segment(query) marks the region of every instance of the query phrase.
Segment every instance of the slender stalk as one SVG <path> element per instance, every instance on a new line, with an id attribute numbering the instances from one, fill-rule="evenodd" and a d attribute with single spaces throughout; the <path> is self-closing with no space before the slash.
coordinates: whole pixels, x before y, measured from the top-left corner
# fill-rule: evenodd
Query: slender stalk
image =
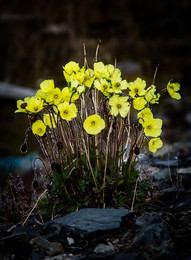
<path id="1" fill-rule="evenodd" d="M 97 189 L 97 184 L 96 179 L 94 175 L 93 170 L 90 159 L 90 153 L 88 152 L 86 147 L 88 147 L 88 145 L 85 140 L 83 126 L 82 127 L 82 140 L 84 147 L 85 152 L 87 160 L 88 160 L 88 164 L 90 169 L 90 171 L 92 175 L 95 186 Z M 83 118 L 79 117 L 81 125 L 83 125 L 82 119 Z M 88 138 L 89 138 L 88 134 L 87 137 Z M 88 140 L 87 141 L 88 143 Z"/>
<path id="2" fill-rule="evenodd" d="M 156 67 L 153 78 L 152 85 L 154 85 L 156 76 L 159 66 L 159 63 Z"/>
<path id="3" fill-rule="evenodd" d="M 47 189 L 45 189 L 43 193 L 39 196 L 35 204 L 31 210 L 26 218 L 22 224 L 22 226 L 24 226 L 29 218 L 33 211 L 37 206 L 40 199 L 44 196 L 47 191 Z"/>
<path id="4" fill-rule="evenodd" d="M 106 175 L 108 160 L 108 155 L 109 145 L 110 135 L 112 131 L 113 121 L 113 117 L 112 119 L 109 130 L 107 138 L 106 154 L 105 163 L 104 175 L 103 180 L 103 193 L 102 197 L 103 203 L 103 208 L 105 208 L 105 187 L 106 179 Z"/>
<path id="5" fill-rule="evenodd" d="M 139 164 L 140 164 L 142 169 L 144 173 L 147 178 L 147 180 L 148 178 L 150 182 L 152 186 L 153 186 L 152 182 L 146 172 L 142 164 L 138 155 L 136 155 L 137 160 L 138 158 Z"/>
<path id="6" fill-rule="evenodd" d="M 133 209 L 135 200 L 137 187 L 138 182 L 138 178 L 137 178 L 134 191 L 132 203 L 131 208 L 132 211 Z"/>
<path id="7" fill-rule="evenodd" d="M 130 118 L 130 109 L 128 115 L 127 119 L 128 121 L 127 122 L 128 126 L 128 130 L 125 126 L 125 128 L 127 132 L 127 138 L 125 146 L 125 148 L 126 150 L 128 146 L 131 141 L 130 138 L 131 131 Z M 123 162 L 125 159 L 125 153 L 123 156 Z"/>

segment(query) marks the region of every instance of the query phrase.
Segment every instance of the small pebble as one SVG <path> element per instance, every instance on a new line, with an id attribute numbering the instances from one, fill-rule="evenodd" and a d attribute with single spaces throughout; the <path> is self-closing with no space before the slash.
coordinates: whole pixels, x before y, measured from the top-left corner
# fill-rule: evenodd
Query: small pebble
<path id="1" fill-rule="evenodd" d="M 73 238 L 69 237 L 67 237 L 67 241 L 69 245 L 73 245 L 75 242 Z"/>

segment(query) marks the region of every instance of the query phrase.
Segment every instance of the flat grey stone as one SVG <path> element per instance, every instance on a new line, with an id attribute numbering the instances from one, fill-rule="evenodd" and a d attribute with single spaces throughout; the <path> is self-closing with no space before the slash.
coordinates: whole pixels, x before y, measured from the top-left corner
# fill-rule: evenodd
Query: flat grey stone
<path id="1" fill-rule="evenodd" d="M 112 245 L 100 244 L 99 244 L 95 247 L 94 252 L 97 254 L 104 254 L 111 255 L 115 253 L 115 249 Z"/>
<path id="2" fill-rule="evenodd" d="M 191 175 L 191 167 L 186 167 L 188 168 L 181 168 L 177 169 L 177 173 L 180 174 L 187 175 L 185 174 Z"/>
<path id="3" fill-rule="evenodd" d="M 57 236 L 61 236 L 69 232 L 74 235 L 80 236 L 81 237 L 85 237 L 89 235 L 98 231 L 114 230 L 120 228 L 122 222 L 126 220 L 126 221 L 132 219 L 135 212 L 130 210 L 124 209 L 113 209 L 107 208 L 109 209 L 95 208 L 85 208 L 60 218 L 55 219 L 46 223 L 45 228 L 47 231 L 52 232 Z"/>

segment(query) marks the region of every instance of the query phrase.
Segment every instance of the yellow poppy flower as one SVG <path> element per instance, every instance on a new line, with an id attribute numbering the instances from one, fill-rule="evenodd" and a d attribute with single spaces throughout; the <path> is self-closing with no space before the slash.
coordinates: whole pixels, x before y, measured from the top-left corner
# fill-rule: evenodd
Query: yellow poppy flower
<path id="1" fill-rule="evenodd" d="M 127 89 L 129 85 L 126 80 L 117 80 L 113 79 L 115 80 L 111 80 L 112 88 L 115 93 L 121 93 L 123 89 L 124 90 Z"/>
<path id="2" fill-rule="evenodd" d="M 154 93 L 156 92 L 156 86 L 152 85 L 146 90 L 145 97 L 145 98 L 147 101 L 148 102 L 151 104 L 155 104 L 157 103 L 158 105 L 158 101 L 160 97 L 160 96 L 159 92 L 158 94 Z"/>
<path id="3" fill-rule="evenodd" d="M 74 74 L 78 71 L 80 70 L 79 64 L 75 62 L 72 61 L 68 63 L 64 66 L 63 67 L 64 71 L 63 72 L 65 78 L 67 82 L 70 82 L 73 77 L 74 79 Z"/>
<path id="4" fill-rule="evenodd" d="M 52 91 L 54 88 L 54 80 L 50 79 L 52 80 L 44 80 L 40 85 L 41 90 L 44 92 Z"/>
<path id="5" fill-rule="evenodd" d="M 159 101 L 160 95 L 161 94 L 157 93 L 155 98 L 151 99 L 149 103 L 152 105 L 153 104 L 159 104 Z"/>
<path id="6" fill-rule="evenodd" d="M 81 85 L 82 85 L 84 81 L 86 76 L 85 71 L 85 67 L 82 67 L 80 70 L 71 74 L 71 78 L 77 80 L 78 84 Z"/>
<path id="7" fill-rule="evenodd" d="M 70 88 L 66 87 L 62 89 L 62 95 L 63 101 L 65 101 L 69 102 L 74 103 L 79 97 L 80 96 L 78 92 L 73 92 Z"/>
<path id="8" fill-rule="evenodd" d="M 23 102 L 23 100 L 17 100 L 17 111 L 16 109 L 15 113 L 21 112 L 24 113 L 28 113 L 27 108 L 26 110 L 28 99 L 29 101 L 30 97 L 26 97 Z"/>
<path id="9" fill-rule="evenodd" d="M 68 87 L 64 87 L 62 90 L 62 96 L 64 101 L 70 102 L 70 97 L 71 99 L 72 92 Z"/>
<path id="10" fill-rule="evenodd" d="M 144 129 L 145 135 L 148 136 L 152 137 L 156 137 L 160 136 L 162 132 L 161 127 L 162 129 L 162 121 L 161 119 L 147 118 L 142 124 Z"/>
<path id="11" fill-rule="evenodd" d="M 46 130 L 46 126 L 42 120 L 38 120 L 32 124 L 32 130 L 33 134 L 38 134 L 36 135 L 43 136 L 45 134 Z"/>
<path id="12" fill-rule="evenodd" d="M 154 138 L 150 140 L 149 143 L 149 150 L 154 153 L 158 150 L 157 149 L 161 148 L 163 145 L 163 143 L 161 139 L 159 138 Z"/>
<path id="13" fill-rule="evenodd" d="M 55 105 L 59 103 L 62 99 L 62 93 L 60 89 L 58 88 L 54 88 L 53 90 L 46 93 L 46 102 L 51 104 L 55 104 Z"/>
<path id="14" fill-rule="evenodd" d="M 85 130 L 88 134 L 95 135 L 101 132 L 105 127 L 105 122 L 99 115 L 95 114 L 90 116 L 84 121 L 83 126 Z"/>
<path id="15" fill-rule="evenodd" d="M 108 97 L 111 95 L 109 94 L 113 92 L 113 90 L 111 86 L 110 81 L 109 83 L 106 79 L 102 78 L 99 80 L 95 80 L 94 82 L 94 86 L 99 90 L 106 96 Z"/>
<path id="16" fill-rule="evenodd" d="M 146 92 L 145 88 L 146 86 L 146 82 L 140 78 L 138 78 L 133 82 L 129 82 L 129 95 L 134 98 L 138 96 L 144 96 Z"/>
<path id="17" fill-rule="evenodd" d="M 37 90 L 37 92 L 35 96 L 40 99 L 41 99 L 45 100 L 46 98 L 46 92 L 43 92 L 42 89 L 38 89 L 40 90 Z"/>
<path id="18" fill-rule="evenodd" d="M 178 100 L 181 99 L 181 95 L 178 93 L 176 92 L 180 90 L 180 84 L 178 83 L 172 83 L 171 80 L 170 80 L 167 85 L 167 90 L 171 97 Z"/>
<path id="19" fill-rule="evenodd" d="M 106 68 L 107 70 L 109 75 L 112 76 L 113 72 L 114 74 L 115 68 L 112 64 L 108 64 L 107 66 L 106 64 Z"/>
<path id="20" fill-rule="evenodd" d="M 138 120 L 141 125 L 145 120 L 147 120 L 149 118 L 153 118 L 153 115 L 150 108 L 144 108 L 144 109 L 140 111 L 137 115 Z"/>
<path id="21" fill-rule="evenodd" d="M 128 101 L 128 97 L 121 96 L 115 95 L 113 96 L 109 99 L 109 105 L 111 106 L 111 110 L 110 111 L 111 115 L 116 116 L 119 114 L 122 116 L 120 117 L 126 117 L 130 109 L 130 106 Z"/>
<path id="22" fill-rule="evenodd" d="M 142 110 L 145 106 L 147 103 L 147 101 L 143 98 L 145 97 L 138 97 L 133 100 L 133 105 L 136 110 Z"/>
<path id="23" fill-rule="evenodd" d="M 84 85 L 89 88 L 91 87 L 93 83 L 95 78 L 94 73 L 94 71 L 92 69 L 88 68 L 85 73 L 85 77 L 86 76 L 84 80 Z"/>
<path id="24" fill-rule="evenodd" d="M 62 119 L 64 119 L 68 121 L 70 121 L 73 119 L 71 118 L 75 118 L 77 115 L 78 110 L 75 104 L 74 103 L 70 104 L 68 103 L 70 102 L 65 101 L 65 102 L 58 104 L 58 110 L 60 111 L 60 115 Z"/>
<path id="25" fill-rule="evenodd" d="M 36 97 L 33 97 L 29 98 L 29 99 L 27 103 L 26 109 L 31 113 L 36 113 L 40 112 L 43 108 L 43 100 L 40 99 Z"/>
<path id="26" fill-rule="evenodd" d="M 109 74 L 108 75 L 107 67 L 101 62 L 96 62 L 98 63 L 94 63 L 94 73 L 96 78 L 99 79 L 103 77 L 103 78 L 107 78 Z"/>
<path id="27" fill-rule="evenodd" d="M 64 71 L 68 74 L 70 75 L 74 72 L 76 72 L 80 70 L 79 64 L 73 61 L 70 62 L 69 62 L 64 66 L 63 67 Z"/>
<path id="28" fill-rule="evenodd" d="M 112 65 L 108 64 L 110 65 L 106 65 L 107 69 L 109 75 L 108 76 L 109 79 L 113 81 L 120 81 L 122 80 L 121 73 L 120 69 L 116 68 Z"/>

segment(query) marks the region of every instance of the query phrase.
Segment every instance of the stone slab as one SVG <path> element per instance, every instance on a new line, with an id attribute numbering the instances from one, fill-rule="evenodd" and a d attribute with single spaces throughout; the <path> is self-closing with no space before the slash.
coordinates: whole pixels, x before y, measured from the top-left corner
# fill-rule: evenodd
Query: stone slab
<path id="1" fill-rule="evenodd" d="M 76 236 L 85 237 L 96 232 L 101 231 L 105 231 L 112 230 L 120 228 L 121 223 L 129 220 L 133 218 L 134 211 L 125 209 L 114 209 L 106 208 L 108 209 L 96 208 L 85 208 L 60 218 L 55 219 L 46 223 L 45 228 L 48 231 L 53 231 L 58 235 L 65 234 L 69 232 Z"/>

